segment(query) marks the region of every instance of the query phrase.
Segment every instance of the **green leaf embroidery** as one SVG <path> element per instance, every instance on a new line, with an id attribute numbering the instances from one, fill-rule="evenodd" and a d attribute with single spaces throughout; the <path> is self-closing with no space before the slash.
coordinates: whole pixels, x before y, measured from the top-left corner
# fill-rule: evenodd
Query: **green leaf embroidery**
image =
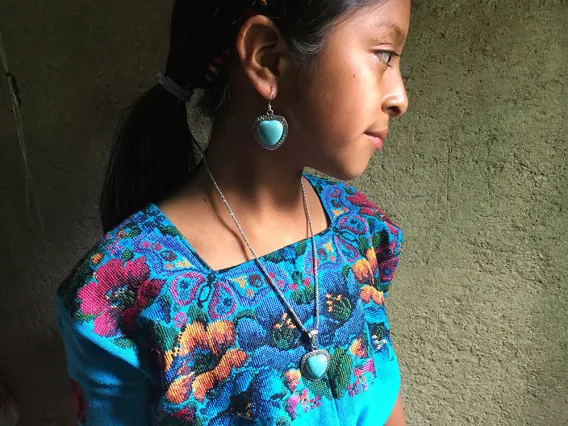
<path id="1" fill-rule="evenodd" d="M 164 353 L 170 350 L 175 346 L 177 338 L 180 332 L 178 328 L 165 326 L 157 322 L 153 325 L 155 337 L 156 335 L 155 340 L 159 347 Z"/>
<path id="2" fill-rule="evenodd" d="M 297 243 L 296 248 L 296 252 L 297 256 L 302 256 L 306 251 L 307 245 L 307 241 L 304 240 Z"/>
<path id="3" fill-rule="evenodd" d="M 126 249 L 123 253 L 122 255 L 122 259 L 126 261 L 133 259 L 134 255 L 134 254 L 130 249 Z"/>
<path id="4" fill-rule="evenodd" d="M 275 263 L 279 263 L 283 261 L 284 259 L 282 255 L 278 250 L 277 252 L 271 253 L 265 256 L 265 259 L 270 262 Z"/>
<path id="5" fill-rule="evenodd" d="M 348 385 L 351 378 L 352 370 L 352 358 L 347 354 L 343 348 L 337 348 L 332 357 L 331 356 L 330 365 L 327 374 L 330 379 L 331 377 L 330 383 L 333 394 L 336 398 L 341 398 Z"/>
<path id="6" fill-rule="evenodd" d="M 313 395 L 328 398 L 332 398 L 331 390 L 324 380 L 311 381 L 303 378 L 302 375 L 302 381 L 306 387 Z"/>
<path id="7" fill-rule="evenodd" d="M 252 320 L 257 320 L 256 312 L 254 310 L 250 309 L 243 309 L 236 314 L 234 320 L 235 325 L 237 325 L 239 320 L 245 318 L 254 319 Z"/>
<path id="8" fill-rule="evenodd" d="M 294 271 L 292 274 L 292 276 L 293 282 L 299 285 L 301 285 L 303 280 L 303 275 L 298 271 Z"/>
<path id="9" fill-rule="evenodd" d="M 314 300 L 315 296 L 315 290 L 314 286 L 309 286 L 292 292 L 290 297 L 295 303 L 300 305 L 303 304 L 309 304 Z"/>
<path id="10" fill-rule="evenodd" d="M 344 322 L 350 318 L 353 308 L 351 302 L 344 294 L 340 294 L 336 296 L 329 295 L 332 296 L 328 300 L 329 311 L 332 317 L 336 319 L 341 322 Z"/>
<path id="11" fill-rule="evenodd" d="M 283 350 L 287 350 L 291 348 L 298 334 L 296 327 L 292 329 L 282 323 L 280 328 L 272 328 L 271 333 L 274 344 L 278 349 Z"/>
<path id="12" fill-rule="evenodd" d="M 382 323 L 377 323 L 372 325 L 371 330 L 371 334 L 379 341 L 385 338 L 385 337 L 388 332 L 388 330 L 384 322 L 380 322 Z"/>
<path id="13" fill-rule="evenodd" d="M 383 235 L 380 233 L 374 233 L 372 236 L 372 244 L 375 249 L 379 247 L 381 244 L 383 240 Z"/>
<path id="14" fill-rule="evenodd" d="M 306 297 L 307 303 L 308 303 L 312 302 L 315 298 L 315 287 L 311 285 L 306 287 L 305 287 L 304 291 L 306 295 Z"/>
<path id="15" fill-rule="evenodd" d="M 188 309 L 187 315 L 188 317 L 188 323 L 199 321 L 205 326 L 208 324 L 208 315 L 196 306 L 195 305 L 191 305 Z"/>
<path id="16" fill-rule="evenodd" d="M 80 323 L 90 322 L 95 320 L 97 316 L 95 315 L 89 315 L 83 314 L 79 306 L 80 306 L 80 299 L 76 298 L 77 309 L 72 309 L 72 318 L 76 321 Z"/>
<path id="17" fill-rule="evenodd" d="M 132 238 L 141 234 L 141 230 L 138 225 L 135 226 L 129 229 L 128 233 L 128 237 L 131 238 Z"/>
<path id="18" fill-rule="evenodd" d="M 381 282 L 375 287 L 380 291 L 381 291 L 385 293 L 385 297 L 390 287 L 390 282 Z"/>
<path id="19" fill-rule="evenodd" d="M 364 236 L 360 236 L 358 240 L 358 246 L 360 253 L 366 253 L 369 248 L 371 248 L 368 239 Z"/>
<path id="20" fill-rule="evenodd" d="M 347 264 L 342 267 L 342 273 L 343 277 L 347 279 L 352 269 L 350 264 Z"/>
<path id="21" fill-rule="evenodd" d="M 159 225 L 158 228 L 162 234 L 166 235 L 177 236 L 181 236 L 180 232 L 179 231 L 176 227 L 169 225 Z"/>
<path id="22" fill-rule="evenodd" d="M 304 299 L 304 295 L 303 291 L 299 290 L 301 291 L 294 291 L 290 296 L 291 300 L 295 302 L 295 303 L 299 305 L 304 304 L 306 303 Z"/>
<path id="23" fill-rule="evenodd" d="M 127 338 L 121 337 L 119 337 L 112 340 L 112 342 L 116 345 L 123 348 L 128 349 L 136 348 L 136 344 L 131 340 Z"/>

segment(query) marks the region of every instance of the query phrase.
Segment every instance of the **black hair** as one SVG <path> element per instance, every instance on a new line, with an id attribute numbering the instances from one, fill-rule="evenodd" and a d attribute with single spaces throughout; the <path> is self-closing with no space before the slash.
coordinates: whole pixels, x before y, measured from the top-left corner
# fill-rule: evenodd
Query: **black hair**
<path id="1" fill-rule="evenodd" d="M 287 41 L 292 59 L 298 67 L 309 70 L 325 42 L 326 36 L 335 21 L 349 11 L 379 3 L 383 0 L 175 0 L 171 21 L 170 47 L 165 74 L 183 87 L 207 89 L 202 105 L 211 112 L 222 103 L 228 87 L 231 68 L 229 59 L 235 56 L 234 47 L 239 28 L 251 13 L 262 13 L 274 21 Z M 188 179 L 197 162 L 194 137 L 188 127 L 186 105 L 158 84 L 136 101 L 122 121 L 115 137 L 100 200 L 99 209 L 104 232 L 109 231 L 133 213 L 151 203 L 158 203 L 181 187 Z M 217 57 L 225 57 L 225 64 L 212 75 L 209 68 Z"/>

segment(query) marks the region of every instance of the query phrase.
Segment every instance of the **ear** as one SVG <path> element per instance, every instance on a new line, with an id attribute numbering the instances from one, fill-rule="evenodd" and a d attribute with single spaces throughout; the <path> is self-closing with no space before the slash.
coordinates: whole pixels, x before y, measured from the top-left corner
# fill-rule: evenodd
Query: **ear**
<path id="1" fill-rule="evenodd" d="M 246 74 L 259 94 L 266 99 L 273 99 L 277 96 L 280 82 L 283 76 L 291 67 L 287 44 L 279 29 L 270 18 L 262 15 L 255 15 L 247 20 L 240 30 L 236 42 L 237 51 L 242 65 Z"/>

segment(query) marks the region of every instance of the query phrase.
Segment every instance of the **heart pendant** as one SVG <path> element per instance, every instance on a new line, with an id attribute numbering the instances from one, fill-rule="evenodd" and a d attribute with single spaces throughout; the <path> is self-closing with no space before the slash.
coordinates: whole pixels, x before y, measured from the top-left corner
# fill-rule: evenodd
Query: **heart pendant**
<path id="1" fill-rule="evenodd" d="M 300 364 L 300 368 L 303 375 L 308 379 L 313 381 L 321 379 L 327 371 L 329 364 L 330 356 L 328 351 L 324 350 L 314 350 L 305 354 L 301 359 Z"/>
<path id="2" fill-rule="evenodd" d="M 282 116 L 271 114 L 259 116 L 253 124 L 253 132 L 256 139 L 260 145 L 269 150 L 275 150 L 283 144 L 288 134 L 288 125 L 286 119 Z"/>

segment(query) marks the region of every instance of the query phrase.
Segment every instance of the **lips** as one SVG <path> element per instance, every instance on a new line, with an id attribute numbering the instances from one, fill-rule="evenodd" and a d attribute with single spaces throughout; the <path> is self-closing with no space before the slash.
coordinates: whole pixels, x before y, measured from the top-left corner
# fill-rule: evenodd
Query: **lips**
<path id="1" fill-rule="evenodd" d="M 377 150 L 381 149 L 382 147 L 383 142 L 386 138 L 388 134 L 388 129 L 384 129 L 386 130 L 376 131 L 370 130 L 366 132 L 365 131 L 365 135 L 369 137 L 375 146 Z"/>
<path id="2" fill-rule="evenodd" d="M 368 136 L 376 138 L 381 138 L 379 139 L 384 140 L 387 138 L 388 134 L 388 129 L 383 129 L 385 130 L 376 131 L 372 130 L 368 130 L 366 133 Z"/>

